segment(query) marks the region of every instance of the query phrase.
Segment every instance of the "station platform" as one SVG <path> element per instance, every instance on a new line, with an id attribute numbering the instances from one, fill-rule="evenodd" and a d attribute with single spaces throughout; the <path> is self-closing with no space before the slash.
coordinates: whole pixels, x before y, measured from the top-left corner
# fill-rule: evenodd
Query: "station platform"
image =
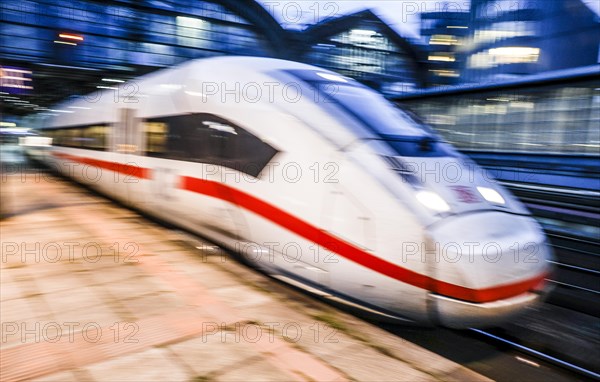
<path id="1" fill-rule="evenodd" d="M 25 173 L 3 176 L 1 186 L 4 219 L 0 223 L 2 258 L 0 274 L 1 322 L 0 380 L 6 381 L 328 381 L 488 381 L 485 377 L 360 319 L 329 306 L 236 261 L 217 248 L 196 238 L 158 224 L 68 181 L 46 174 Z"/>

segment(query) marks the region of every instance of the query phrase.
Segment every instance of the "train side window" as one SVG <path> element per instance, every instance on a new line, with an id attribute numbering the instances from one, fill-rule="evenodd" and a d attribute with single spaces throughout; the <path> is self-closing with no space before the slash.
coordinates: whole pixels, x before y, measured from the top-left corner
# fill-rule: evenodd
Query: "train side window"
<path id="1" fill-rule="evenodd" d="M 49 134 L 53 139 L 53 143 L 51 143 L 55 146 L 65 146 L 66 142 L 65 141 L 65 129 L 55 129 L 50 131 L 49 130 Z"/>
<path id="2" fill-rule="evenodd" d="M 83 146 L 87 149 L 98 150 L 102 151 L 106 150 L 106 138 L 107 134 L 108 126 L 100 125 L 95 126 L 88 126 L 83 129 Z"/>
<path id="3" fill-rule="evenodd" d="M 96 149 L 101 150 L 107 150 L 107 138 L 109 130 L 109 126 L 104 125 L 102 126 L 96 126 L 92 127 L 92 131 L 93 143 Z"/>
<path id="4" fill-rule="evenodd" d="M 162 122 L 166 123 L 167 129 L 166 144 L 167 144 L 165 157 L 171 159 L 190 161 L 189 148 L 188 149 L 189 143 L 191 126 L 187 122 L 186 124 L 185 116 L 178 116 L 176 117 L 167 117 Z"/>
<path id="5" fill-rule="evenodd" d="M 148 156 L 161 157 L 165 156 L 167 149 L 167 141 L 168 127 L 167 123 L 163 122 L 144 122 L 144 129 L 146 136 L 146 152 Z"/>
<path id="6" fill-rule="evenodd" d="M 217 165 L 234 169 L 256 177 L 275 155 L 277 150 L 242 128 L 218 116 L 202 113 L 149 119 L 145 123 L 147 142 L 147 155 L 179 160 Z"/>
<path id="7" fill-rule="evenodd" d="M 198 124 L 195 132 L 201 137 L 203 136 L 205 141 L 204 145 L 209 148 L 206 152 L 206 160 L 210 163 L 226 167 L 233 168 L 233 164 L 231 160 L 237 140 L 238 133 L 234 127 L 222 120 L 220 120 L 213 116 L 207 115 L 198 120 Z"/>
<path id="8" fill-rule="evenodd" d="M 73 144 L 73 133 L 72 135 L 73 130 L 71 129 L 64 129 L 62 132 L 62 145 L 66 147 L 71 147 Z"/>
<path id="9" fill-rule="evenodd" d="M 54 130 L 48 130 L 46 131 L 42 131 L 41 134 L 47 137 L 51 138 L 51 144 L 54 145 L 55 145 L 56 141 L 56 131 Z"/>
<path id="10" fill-rule="evenodd" d="M 60 141 L 60 145 L 65 147 L 69 147 L 70 145 L 70 131 L 67 129 L 63 128 L 59 130 Z"/>
<path id="11" fill-rule="evenodd" d="M 90 127 L 86 126 L 79 129 L 80 133 L 78 140 L 81 148 L 90 149 L 91 144 Z"/>
<path id="12" fill-rule="evenodd" d="M 105 125 L 93 125 L 91 126 L 82 126 L 74 128 L 72 127 L 47 130 L 44 134 L 53 139 L 52 140 L 52 145 L 57 146 L 81 148 L 104 151 L 107 147 L 107 137 L 109 129 L 109 126 Z"/>
<path id="13" fill-rule="evenodd" d="M 237 168 L 246 173 L 256 177 L 273 157 L 277 154 L 277 150 L 257 137 L 242 129 L 238 129 L 238 133 L 235 140 L 225 153 L 226 159 L 235 162 L 233 167 Z"/>
<path id="14" fill-rule="evenodd" d="M 242 128 L 231 123 L 219 117 L 211 115 L 201 115 L 201 123 L 202 127 L 209 130 L 208 139 L 208 144 L 212 150 L 216 149 L 219 151 L 214 153 L 211 159 L 211 163 L 234 169 L 252 176 L 257 177 L 262 170 L 278 151 L 274 148 Z"/>
<path id="15" fill-rule="evenodd" d="M 58 146 L 62 146 L 63 144 L 63 140 L 64 132 L 62 129 L 58 129 L 53 131 L 53 145 Z"/>
<path id="16" fill-rule="evenodd" d="M 82 129 L 69 129 L 69 146 L 78 148 L 83 146 L 83 142 L 84 138 L 83 139 Z"/>

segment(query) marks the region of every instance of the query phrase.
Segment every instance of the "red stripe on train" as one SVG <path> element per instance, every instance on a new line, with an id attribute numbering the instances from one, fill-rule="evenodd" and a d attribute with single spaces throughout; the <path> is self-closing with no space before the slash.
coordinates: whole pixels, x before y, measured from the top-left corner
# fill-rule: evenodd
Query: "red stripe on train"
<path id="1" fill-rule="evenodd" d="M 270 204 L 244 192 L 217 182 L 190 177 L 182 176 L 181 189 L 221 199 L 237 205 L 259 215 L 288 230 L 337 254 L 363 266 L 397 280 L 453 298 L 478 303 L 490 302 L 515 296 L 530 291 L 542 283 L 547 275 L 543 274 L 524 281 L 483 289 L 473 289 L 437 280 L 425 275 L 417 273 L 377 257 L 318 228 Z"/>
<path id="2" fill-rule="evenodd" d="M 133 177 L 143 179 L 152 179 L 152 170 L 138 166 L 132 163 L 124 164 L 108 161 L 76 156 L 68 154 L 53 152 L 53 155 L 59 158 L 81 163 L 119 173 Z"/>
<path id="3" fill-rule="evenodd" d="M 234 204 L 263 217 L 284 228 L 345 258 L 372 270 L 397 280 L 444 296 L 475 303 L 484 303 L 513 297 L 537 288 L 548 275 L 545 273 L 523 281 L 482 289 L 473 289 L 435 279 L 410 270 L 375 256 L 296 217 L 281 209 L 244 192 L 217 182 L 192 177 L 182 176 L 180 188 L 189 191 L 220 199 Z M 152 170 L 128 164 L 123 164 L 60 153 L 52 153 L 57 157 L 121 173 L 142 179 L 151 179 Z"/>

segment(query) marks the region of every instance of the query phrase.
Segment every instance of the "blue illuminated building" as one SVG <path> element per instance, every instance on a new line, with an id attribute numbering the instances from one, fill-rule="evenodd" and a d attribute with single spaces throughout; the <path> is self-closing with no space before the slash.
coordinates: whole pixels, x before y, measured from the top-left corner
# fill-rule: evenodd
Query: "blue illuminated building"
<path id="1" fill-rule="evenodd" d="M 120 0 L 104 1 L 27 0 L 0 2 L 0 52 L 2 71 L 0 82 L 3 114 L 22 115 L 37 111 L 69 96 L 85 94 L 107 85 L 105 79 L 125 80 L 191 59 L 225 54 L 264 56 L 296 60 L 331 69 L 352 77 L 388 94 L 406 93 L 422 87 L 494 80 L 542 71 L 589 65 L 597 62 L 600 42 L 600 29 L 597 16 L 578 0 L 535 1 L 475 0 L 465 12 L 443 11 L 422 14 L 421 44 L 404 38 L 369 10 L 324 20 L 301 31 L 284 29 L 266 9 L 254 0 L 175 1 L 171 0 Z M 14 99 L 12 95 L 27 96 L 26 100 Z"/>
<path id="2" fill-rule="evenodd" d="M 542 72 L 594 65 L 599 62 L 600 32 L 600 21 L 597 15 L 579 0 L 472 0 L 469 8 L 462 11 L 425 13 L 421 15 L 421 33 L 423 37 L 423 50 L 427 52 L 427 59 L 423 64 L 429 69 L 428 86 L 467 83 L 496 82 Z"/>

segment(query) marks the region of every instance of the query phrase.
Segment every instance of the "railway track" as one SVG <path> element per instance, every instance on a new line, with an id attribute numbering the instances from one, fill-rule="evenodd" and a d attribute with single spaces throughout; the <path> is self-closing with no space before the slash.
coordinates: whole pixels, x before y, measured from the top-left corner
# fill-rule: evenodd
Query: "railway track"
<path id="1" fill-rule="evenodd" d="M 594 371 L 546 353 L 518 343 L 514 341 L 495 334 L 489 331 L 478 329 L 469 329 L 473 332 L 489 341 L 496 342 L 513 350 L 534 358 L 570 371 L 594 380 L 600 380 L 600 374 Z M 527 360 L 521 358 L 520 361 L 527 363 Z"/>
<path id="2" fill-rule="evenodd" d="M 543 304 L 537 309 L 529 311 L 512 322 L 495 328 L 481 329 L 457 330 L 442 328 L 412 328 L 398 325 L 380 324 L 381 327 L 407 340 L 465 366 L 495 381 L 546 381 L 563 382 L 600 380 L 600 376 L 596 360 L 597 348 L 600 339 L 596 330 L 592 340 L 585 331 L 568 328 L 574 325 L 590 326 L 591 317 L 549 304 Z"/>
<path id="3" fill-rule="evenodd" d="M 600 307 L 597 303 L 600 297 L 600 256 L 597 242 L 575 238 L 548 232 L 548 236 L 555 252 L 555 260 L 550 262 L 555 266 L 556 272 L 549 281 L 555 285 L 555 289 L 549 297 L 548 302 L 595 316 L 600 318 Z"/>
<path id="4" fill-rule="evenodd" d="M 597 212 L 600 207 L 600 192 L 585 190 L 577 190 L 565 188 L 549 187 L 538 185 L 522 184 L 503 181 L 502 184 L 508 188 L 526 204 L 539 204 L 545 206 L 552 206 L 569 211 L 583 211 L 591 213 L 590 217 L 598 219 L 600 215 Z"/>
<path id="5" fill-rule="evenodd" d="M 530 210 L 543 226 L 555 253 L 555 259 L 551 262 L 555 267 L 556 271 L 549 281 L 556 287 L 547 301 L 551 303 L 598 317 L 600 317 L 600 306 L 596 303 L 600 297 L 600 214 L 596 212 L 600 206 L 600 193 L 596 191 L 564 189 L 534 185 L 503 182 Z"/>

